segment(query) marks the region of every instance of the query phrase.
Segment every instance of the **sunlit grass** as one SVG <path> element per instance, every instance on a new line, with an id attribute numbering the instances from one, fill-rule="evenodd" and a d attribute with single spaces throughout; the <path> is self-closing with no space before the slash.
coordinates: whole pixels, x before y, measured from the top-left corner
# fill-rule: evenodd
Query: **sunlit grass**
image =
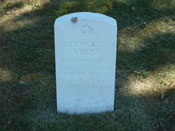
<path id="1" fill-rule="evenodd" d="M 175 18 L 166 18 L 164 19 L 160 19 L 153 21 L 150 23 L 145 23 L 145 24 L 144 28 L 140 29 L 132 28 L 134 27 L 126 28 L 122 29 L 119 33 L 120 33 L 120 37 L 118 38 L 120 41 L 119 45 L 120 44 L 119 48 L 122 49 L 128 49 L 132 51 L 133 49 L 133 51 L 141 49 L 141 48 L 146 45 L 142 43 L 148 38 L 150 39 L 154 39 L 154 37 L 160 34 L 167 33 L 173 34 L 175 31 L 175 21 L 173 19 Z"/>
<path id="2" fill-rule="evenodd" d="M 7 70 L 9 69 L 6 69 L 0 68 L 0 81 L 4 82 L 12 80 L 12 77 L 10 71 Z"/>
<path id="3" fill-rule="evenodd" d="M 17 2 L 13 1 L 13 2 L 10 1 L 5 4 L 3 4 L 1 8 L 2 8 L 4 9 L 4 13 L 1 17 L 0 22 L 0 27 L 2 28 L 3 32 L 7 32 L 27 27 L 29 25 L 35 24 L 37 21 L 38 20 L 37 17 L 32 19 L 16 19 L 23 15 L 28 14 L 32 12 L 36 11 L 41 8 L 46 4 L 47 4 L 47 1 L 43 2 L 38 1 L 32 2 L 32 1 L 28 3 L 24 1 L 21 1 Z"/>
<path id="4" fill-rule="evenodd" d="M 167 91 L 168 90 L 175 89 L 175 66 L 173 65 L 167 65 L 167 66 L 160 68 L 152 72 L 137 72 L 129 77 L 129 82 L 126 86 L 125 88 L 128 88 L 129 92 L 129 94 L 134 95 L 138 95 L 138 96 L 142 95 L 144 96 L 148 95 L 161 94 Z"/>

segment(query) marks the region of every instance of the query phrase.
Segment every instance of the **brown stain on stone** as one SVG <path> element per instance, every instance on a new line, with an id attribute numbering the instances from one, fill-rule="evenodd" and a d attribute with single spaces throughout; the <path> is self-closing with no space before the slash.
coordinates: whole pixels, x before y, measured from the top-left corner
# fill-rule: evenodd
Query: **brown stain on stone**
<path id="1" fill-rule="evenodd" d="M 72 17 L 71 19 L 72 23 L 77 23 L 78 19 L 77 17 Z"/>

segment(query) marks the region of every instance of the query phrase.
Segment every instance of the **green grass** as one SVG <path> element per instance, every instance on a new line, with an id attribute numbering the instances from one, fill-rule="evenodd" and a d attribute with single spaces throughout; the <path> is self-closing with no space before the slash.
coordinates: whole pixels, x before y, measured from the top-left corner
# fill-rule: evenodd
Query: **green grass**
<path id="1" fill-rule="evenodd" d="M 24 131 L 47 130 L 51 131 L 66 130 L 76 131 L 107 130 L 135 131 L 139 130 L 148 131 L 171 131 L 175 130 L 175 42 L 175 0 L 59 0 L 30 0 L 26 1 L 20 0 L 13 1 L 7 0 L 1 0 L 0 3 L 0 130 L 4 131 L 8 131 L 20 130 Z M 118 25 L 118 48 L 116 72 L 116 88 L 115 111 L 106 113 L 86 115 L 69 115 L 56 112 L 56 97 L 54 49 L 54 20 L 61 15 L 80 11 L 89 11 L 102 13 L 117 19 Z M 24 81 L 26 84 L 19 84 L 20 81 Z"/>

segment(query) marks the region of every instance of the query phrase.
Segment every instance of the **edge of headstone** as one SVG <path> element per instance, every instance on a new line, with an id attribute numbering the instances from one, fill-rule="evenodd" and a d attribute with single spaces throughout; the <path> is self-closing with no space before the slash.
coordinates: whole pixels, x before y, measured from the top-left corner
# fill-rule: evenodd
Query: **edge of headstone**
<path id="1" fill-rule="evenodd" d="M 68 21 L 71 17 L 86 18 L 89 16 L 92 18 L 102 20 L 108 22 L 108 23 L 113 25 L 116 26 L 117 24 L 116 18 L 115 20 L 114 18 L 104 15 L 104 14 L 89 12 L 75 12 L 77 13 L 72 13 L 61 16 L 56 19 L 54 25 L 55 27 L 59 24 L 63 22 Z"/>

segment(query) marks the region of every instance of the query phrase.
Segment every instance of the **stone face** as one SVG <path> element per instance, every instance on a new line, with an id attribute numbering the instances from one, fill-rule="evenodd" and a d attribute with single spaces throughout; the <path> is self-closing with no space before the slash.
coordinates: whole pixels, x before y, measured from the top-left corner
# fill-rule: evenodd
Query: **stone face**
<path id="1" fill-rule="evenodd" d="M 74 13 L 63 16 L 56 19 L 55 24 L 55 49 L 56 71 L 57 98 L 57 111 L 72 114 L 93 113 L 97 113 L 114 110 L 115 78 L 116 56 L 117 44 L 116 40 L 117 34 L 117 27 L 116 20 L 110 17 L 101 14 L 85 12 L 80 13 Z"/>

